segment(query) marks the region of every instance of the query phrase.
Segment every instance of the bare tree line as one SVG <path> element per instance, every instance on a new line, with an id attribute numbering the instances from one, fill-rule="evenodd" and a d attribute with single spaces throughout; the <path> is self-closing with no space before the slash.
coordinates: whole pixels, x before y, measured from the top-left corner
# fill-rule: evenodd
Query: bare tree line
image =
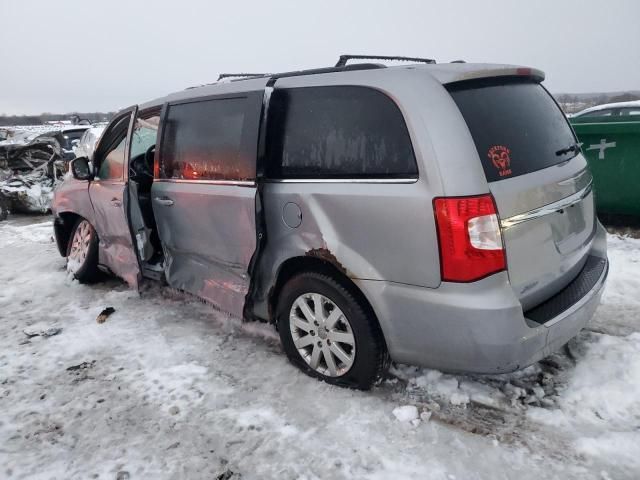
<path id="1" fill-rule="evenodd" d="M 70 121 L 73 123 L 86 123 L 85 120 L 90 123 L 105 122 L 111 119 L 115 112 L 89 112 L 85 113 L 77 112 L 61 114 L 51 113 L 46 112 L 39 115 L 0 115 L 0 126 L 42 125 L 47 122 L 64 121 Z M 580 109 L 595 105 L 617 102 L 636 100 L 640 100 L 640 91 L 635 91 L 631 92 L 601 93 L 580 94 L 562 93 L 553 95 L 565 111 L 572 113 Z"/>

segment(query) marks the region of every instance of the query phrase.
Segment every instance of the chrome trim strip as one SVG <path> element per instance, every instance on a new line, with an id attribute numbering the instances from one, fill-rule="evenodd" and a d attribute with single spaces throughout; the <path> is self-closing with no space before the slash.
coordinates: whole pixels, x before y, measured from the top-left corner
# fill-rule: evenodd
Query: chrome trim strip
<path id="1" fill-rule="evenodd" d="M 557 185 L 563 186 L 570 185 L 575 185 L 579 183 L 583 178 L 586 175 L 590 176 L 589 177 L 589 181 L 592 181 L 592 177 L 589 171 L 586 167 L 579 173 L 573 177 L 567 179 L 562 181 L 557 182 Z"/>
<path id="2" fill-rule="evenodd" d="M 243 181 L 221 180 L 199 180 L 177 179 L 154 179 L 153 182 L 176 183 L 198 184 L 219 185 L 246 186 L 254 186 L 256 185 L 255 181 Z"/>
<path id="3" fill-rule="evenodd" d="M 419 178 L 403 178 L 391 179 L 387 178 L 381 179 L 377 179 L 373 178 L 369 179 L 364 178 L 360 179 L 341 179 L 337 178 L 335 179 L 274 179 L 264 180 L 268 183 L 361 183 L 394 184 L 408 184 L 417 182 Z"/>
<path id="4" fill-rule="evenodd" d="M 111 185 L 124 186 L 128 183 L 121 179 L 103 179 L 95 178 L 90 182 L 100 185 Z"/>
<path id="5" fill-rule="evenodd" d="M 525 222 L 552 214 L 569 207 L 579 202 L 592 192 L 593 182 L 591 179 L 585 188 L 571 195 L 560 200 L 522 214 L 515 215 L 505 219 L 502 219 L 500 223 L 502 228 L 506 229 Z"/>

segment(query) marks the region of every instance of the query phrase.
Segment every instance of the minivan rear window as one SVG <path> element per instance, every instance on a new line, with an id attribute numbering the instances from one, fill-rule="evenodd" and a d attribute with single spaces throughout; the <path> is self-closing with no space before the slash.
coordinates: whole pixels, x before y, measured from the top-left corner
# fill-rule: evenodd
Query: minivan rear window
<path id="1" fill-rule="evenodd" d="M 573 151 L 560 152 L 577 142 L 566 118 L 551 96 L 541 85 L 536 83 L 502 79 L 494 81 L 462 82 L 446 86 L 462 114 L 467 124 L 476 146 L 488 181 L 496 181 L 537 171 L 568 160 L 577 154 Z"/>

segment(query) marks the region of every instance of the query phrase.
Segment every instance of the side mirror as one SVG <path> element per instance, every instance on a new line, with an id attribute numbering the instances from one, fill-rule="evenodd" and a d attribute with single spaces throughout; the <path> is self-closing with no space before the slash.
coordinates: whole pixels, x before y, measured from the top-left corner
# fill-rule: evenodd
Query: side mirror
<path id="1" fill-rule="evenodd" d="M 93 177 L 88 157 L 79 157 L 74 159 L 70 163 L 70 169 L 73 177 L 78 180 L 91 180 Z"/>

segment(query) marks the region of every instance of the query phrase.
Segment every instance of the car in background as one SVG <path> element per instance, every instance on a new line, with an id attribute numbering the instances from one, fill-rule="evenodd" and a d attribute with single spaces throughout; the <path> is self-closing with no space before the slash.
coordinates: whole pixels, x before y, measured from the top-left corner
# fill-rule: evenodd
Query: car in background
<path id="1" fill-rule="evenodd" d="M 73 125 L 75 126 L 65 127 L 58 132 L 52 135 L 59 143 L 62 149 L 63 159 L 67 161 L 71 160 L 75 157 L 74 150 L 74 146 L 77 145 L 84 133 L 88 130 L 89 126 Z"/>
<path id="2" fill-rule="evenodd" d="M 6 127 L 1 129 L 0 142 L 0 220 L 6 218 L 9 213 L 44 213 L 49 210 L 55 186 L 67 171 L 68 162 L 75 158 L 73 149 L 90 125 L 41 125 Z"/>
<path id="3" fill-rule="evenodd" d="M 85 130 L 77 142 L 73 147 L 73 151 L 76 157 L 84 157 L 91 158 L 96 144 L 107 124 L 96 124 Z"/>
<path id="4" fill-rule="evenodd" d="M 89 126 L 72 125 L 74 126 L 50 127 L 37 126 L 29 127 L 14 127 L 6 130 L 6 139 L 0 142 L 0 160 L 4 167 L 12 170 L 17 173 L 24 173 L 29 172 L 45 163 L 50 163 L 56 160 L 61 160 L 66 163 L 75 157 L 73 149 Z"/>
<path id="5" fill-rule="evenodd" d="M 603 117 L 636 116 L 640 119 L 640 100 L 635 101 L 621 102 L 598 105 L 585 109 L 579 112 L 570 115 L 570 118 L 588 118 L 592 117 L 597 118 Z"/>

